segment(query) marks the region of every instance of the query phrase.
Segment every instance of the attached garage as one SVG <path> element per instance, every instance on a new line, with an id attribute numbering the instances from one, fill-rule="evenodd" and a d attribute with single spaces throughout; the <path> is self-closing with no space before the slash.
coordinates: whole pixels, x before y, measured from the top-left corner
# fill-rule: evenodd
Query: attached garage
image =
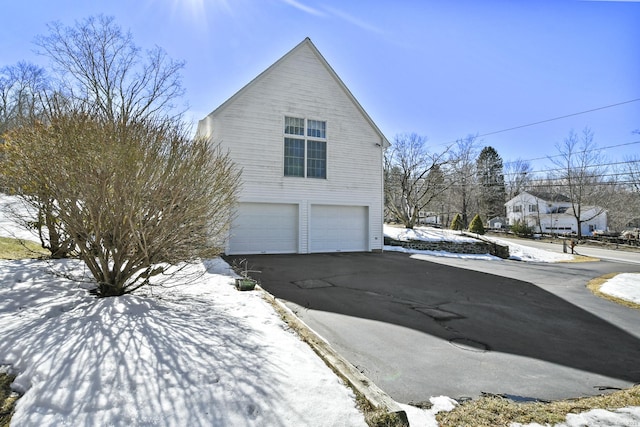
<path id="1" fill-rule="evenodd" d="M 228 253 L 233 254 L 289 253 L 297 253 L 299 249 L 299 208 L 297 204 L 266 203 L 239 203 L 236 214 L 232 224 Z"/>
<path id="2" fill-rule="evenodd" d="M 311 205 L 310 220 L 309 252 L 315 253 L 322 252 L 345 252 L 368 251 L 368 227 L 368 206 L 321 205 L 316 204 Z"/>
<path id="3" fill-rule="evenodd" d="M 349 252 L 369 251 L 369 208 L 365 206 L 353 206 L 304 203 L 300 204 L 243 202 L 239 204 L 232 226 L 227 253 L 231 255 L 250 254 Z"/>

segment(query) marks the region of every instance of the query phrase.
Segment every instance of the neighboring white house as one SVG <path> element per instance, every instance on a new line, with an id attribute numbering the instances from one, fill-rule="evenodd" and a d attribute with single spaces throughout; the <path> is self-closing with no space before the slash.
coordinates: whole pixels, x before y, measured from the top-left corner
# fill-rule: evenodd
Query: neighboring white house
<path id="1" fill-rule="evenodd" d="M 569 198 L 565 196 L 530 191 L 521 193 L 505 203 L 507 214 L 508 225 L 513 225 L 519 221 L 533 228 L 535 232 L 554 234 L 566 234 L 577 233 L 578 229 L 577 221 L 573 213 L 573 206 Z M 581 234 L 585 236 L 592 235 L 595 230 L 607 230 L 607 212 L 603 208 L 595 206 L 583 206 L 581 214 L 582 223 L 581 228 Z"/>
<path id="2" fill-rule="evenodd" d="M 502 229 L 506 227 L 508 223 L 508 222 L 507 218 L 503 217 L 495 217 L 490 219 L 487 221 L 489 229 Z"/>
<path id="3" fill-rule="evenodd" d="M 383 250 L 383 152 L 389 142 L 310 40 L 307 38 L 198 123 L 198 134 L 207 136 L 230 152 L 231 158 L 242 170 L 239 200 L 226 250 L 227 254 L 275 253 L 300 253 Z"/>

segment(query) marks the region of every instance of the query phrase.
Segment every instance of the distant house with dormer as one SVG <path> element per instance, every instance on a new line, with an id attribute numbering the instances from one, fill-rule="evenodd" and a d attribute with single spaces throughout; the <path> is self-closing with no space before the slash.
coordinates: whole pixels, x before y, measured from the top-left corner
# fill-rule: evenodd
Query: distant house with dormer
<path id="1" fill-rule="evenodd" d="M 512 226 L 519 222 L 531 227 L 536 233 L 559 234 L 578 234 L 578 222 L 574 214 L 572 202 L 568 197 L 560 194 L 555 194 L 532 191 L 527 191 L 519 194 L 505 203 L 507 214 L 508 225 Z M 600 206 L 583 206 L 580 217 L 581 221 L 581 236 L 591 236 L 595 230 L 607 230 L 607 211 Z"/>

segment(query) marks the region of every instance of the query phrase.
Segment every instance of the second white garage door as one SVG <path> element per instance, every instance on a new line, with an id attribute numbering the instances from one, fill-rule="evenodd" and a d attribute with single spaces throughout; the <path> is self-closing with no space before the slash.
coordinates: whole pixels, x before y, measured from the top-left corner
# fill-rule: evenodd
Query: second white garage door
<path id="1" fill-rule="evenodd" d="M 228 254 L 288 253 L 298 253 L 299 208 L 297 204 L 259 203 L 239 203 L 236 215 L 232 225 Z"/>
<path id="2" fill-rule="evenodd" d="M 312 205 L 311 205 L 309 246 L 310 252 L 368 251 L 368 206 Z"/>

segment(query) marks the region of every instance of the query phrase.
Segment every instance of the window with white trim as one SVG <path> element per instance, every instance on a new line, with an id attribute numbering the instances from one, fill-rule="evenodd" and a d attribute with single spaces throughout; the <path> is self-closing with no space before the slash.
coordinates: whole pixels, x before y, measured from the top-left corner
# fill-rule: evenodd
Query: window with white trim
<path id="1" fill-rule="evenodd" d="M 289 177 L 302 177 L 326 179 L 327 159 L 326 132 L 326 121 L 313 120 L 286 116 L 284 123 L 284 176 Z"/>

